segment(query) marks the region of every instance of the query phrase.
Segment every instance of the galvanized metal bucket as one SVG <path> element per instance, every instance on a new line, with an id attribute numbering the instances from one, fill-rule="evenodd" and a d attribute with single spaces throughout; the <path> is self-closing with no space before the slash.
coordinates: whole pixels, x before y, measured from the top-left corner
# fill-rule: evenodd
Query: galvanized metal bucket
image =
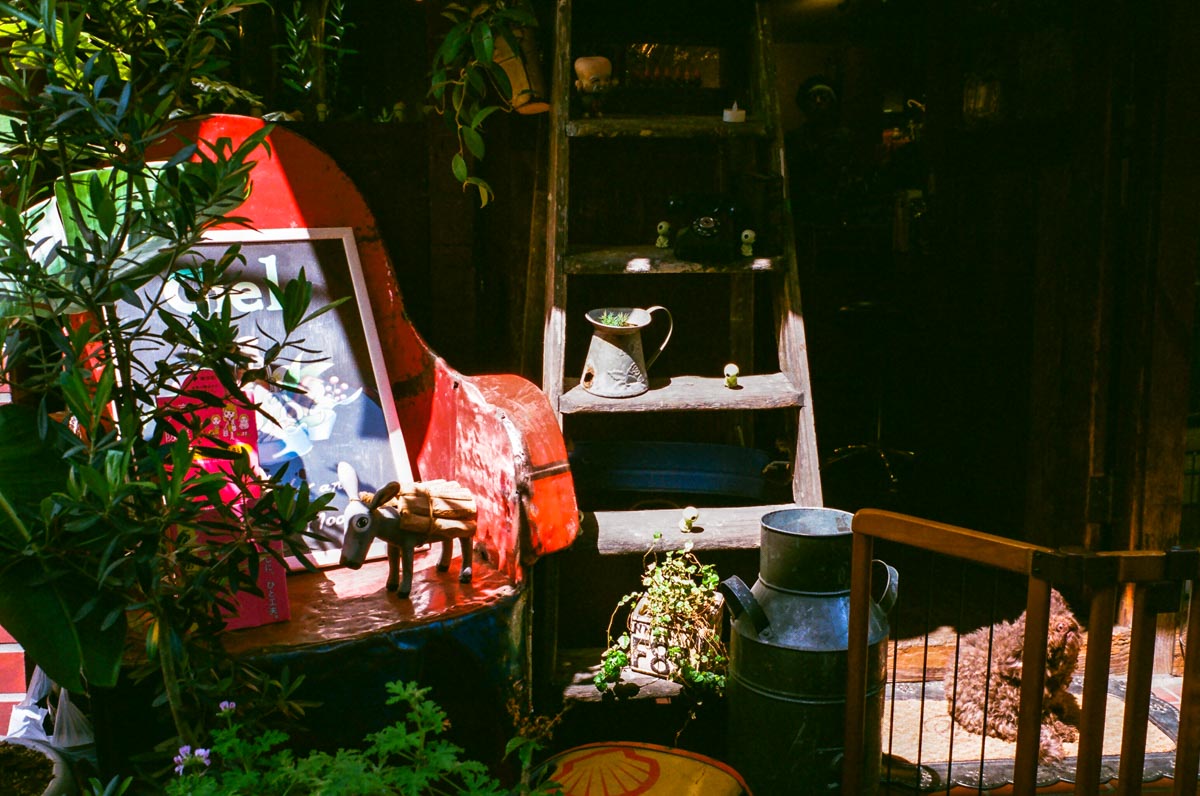
<path id="1" fill-rule="evenodd" d="M 852 514 L 832 509 L 800 508 L 772 512 L 761 517 L 760 575 L 751 590 L 735 575 L 719 585 L 733 616 L 726 697 L 729 711 L 729 762 L 745 777 L 756 796 L 794 796 L 836 793 L 841 781 L 847 665 Z M 875 792 L 881 760 L 881 726 L 888 612 L 896 600 L 898 577 L 895 569 L 878 561 L 888 576 L 881 598 L 870 607 L 866 744 L 863 794 Z"/>
<path id="2" fill-rule="evenodd" d="M 587 320 L 593 325 L 593 333 L 581 378 L 581 384 L 585 390 L 599 396 L 615 398 L 633 397 L 649 390 L 647 371 L 664 349 L 671 336 L 673 320 L 669 311 L 660 305 L 647 308 L 616 308 L 596 309 L 586 313 Z M 657 311 L 665 312 L 667 319 L 667 332 L 657 350 L 646 360 L 643 354 L 641 333 L 652 321 L 652 313 Z"/>

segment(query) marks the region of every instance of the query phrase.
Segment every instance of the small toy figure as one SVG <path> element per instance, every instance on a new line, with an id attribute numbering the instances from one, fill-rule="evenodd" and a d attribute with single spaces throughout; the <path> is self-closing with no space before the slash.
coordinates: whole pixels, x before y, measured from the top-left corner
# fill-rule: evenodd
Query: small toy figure
<path id="1" fill-rule="evenodd" d="M 388 543 L 388 568 L 387 591 L 396 591 L 399 597 L 407 598 L 411 592 L 414 549 L 419 544 L 440 540 L 443 547 L 436 571 L 447 572 L 451 563 L 453 539 L 458 538 L 462 559 L 459 581 L 466 584 L 472 580 L 473 540 L 476 530 L 474 499 L 455 482 L 431 482 L 409 486 L 408 492 L 397 482 L 390 482 L 372 495 L 360 493 L 357 472 L 347 462 L 340 462 L 337 469 L 339 481 L 349 500 L 341 516 L 346 527 L 340 563 L 351 569 L 359 569 L 364 563 L 369 547 L 377 536 Z M 403 581 L 398 570 L 403 558 Z"/>
<path id="2" fill-rule="evenodd" d="M 577 77 L 575 88 L 583 97 L 585 104 L 584 116 L 599 116 L 604 95 L 617 83 L 612 78 L 612 64 L 608 58 L 601 56 L 585 56 L 576 59 L 574 66 Z"/>
<path id="3" fill-rule="evenodd" d="M 739 369 L 737 365 L 733 363 L 729 363 L 724 367 L 725 387 L 732 389 L 738 389 L 738 381 Z"/>
<path id="4" fill-rule="evenodd" d="M 666 221 L 659 221 L 656 228 L 657 236 L 655 245 L 659 248 L 669 248 L 671 244 L 669 236 L 671 229 L 670 223 Z"/>
<path id="5" fill-rule="evenodd" d="M 699 516 L 699 510 L 691 505 L 683 509 L 681 519 L 679 523 L 679 530 L 684 533 L 689 533 L 693 532 L 693 527 Z"/>
<path id="6" fill-rule="evenodd" d="M 753 245 L 756 239 L 756 233 L 750 229 L 746 229 L 741 232 L 741 245 L 740 249 L 741 255 L 746 257 L 753 256 Z"/>

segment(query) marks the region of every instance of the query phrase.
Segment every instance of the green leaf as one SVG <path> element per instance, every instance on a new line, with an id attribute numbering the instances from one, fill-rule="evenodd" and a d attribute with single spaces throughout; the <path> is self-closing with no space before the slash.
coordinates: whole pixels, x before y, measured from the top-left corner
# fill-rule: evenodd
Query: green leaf
<path id="1" fill-rule="evenodd" d="M 484 158 L 485 148 L 484 140 L 476 130 L 471 127 L 463 127 L 461 130 L 463 140 L 467 148 L 476 159 L 480 159 Z"/>
<path id="2" fill-rule="evenodd" d="M 0 537 L 0 624 L 6 628 L 29 655 L 54 681 L 71 690 L 86 691 L 84 682 L 107 687 L 116 683 L 126 628 L 123 619 L 106 629 L 101 627 L 108 610 L 83 611 L 84 606 L 98 597 L 94 583 L 77 576 L 76 564 L 37 554 L 25 522 L 33 521 L 43 500 L 65 486 L 68 468 L 55 447 L 37 434 L 39 411 L 20 405 L 9 405 L 0 409 L 0 508 Z M 111 605 L 111 600 L 99 599 L 94 605 Z M 49 425 L 51 434 L 60 427 Z"/>
<path id="3" fill-rule="evenodd" d="M 464 21 L 455 26 L 449 31 L 435 55 L 434 65 L 440 64 L 449 65 L 457 59 L 467 39 L 468 31 L 468 24 Z"/>
<path id="4" fill-rule="evenodd" d="M 489 201 L 494 195 L 489 183 L 482 179 L 477 177 L 469 177 L 462 181 L 465 189 L 469 185 L 475 186 L 479 192 L 480 197 L 481 207 L 486 207 Z"/>
<path id="5" fill-rule="evenodd" d="M 490 105 L 479 110 L 474 116 L 471 121 L 470 128 L 477 131 L 484 121 L 491 115 L 500 109 L 500 106 Z"/>
<path id="6" fill-rule="evenodd" d="M 465 183 L 468 178 L 468 172 L 466 163 L 461 153 L 455 153 L 452 159 L 452 171 L 456 180 Z"/>
<path id="7" fill-rule="evenodd" d="M 92 210 L 102 233 L 107 237 L 111 235 L 116 226 L 117 210 L 114 198 L 104 185 L 100 173 L 94 172 L 89 177 L 88 184 Z"/>
<path id="8" fill-rule="evenodd" d="M 478 21 L 471 31 L 472 45 L 476 59 L 485 63 L 492 61 L 494 52 L 494 40 L 491 28 L 485 21 Z"/>
<path id="9" fill-rule="evenodd" d="M 126 623 L 123 612 L 107 628 L 103 627 L 108 611 L 95 608 L 76 620 L 87 600 L 96 598 L 95 591 L 73 573 L 63 572 L 60 577 L 52 578 L 47 563 L 30 557 L 5 568 L 0 579 L 0 622 L 24 649 L 26 653 L 53 680 L 69 690 L 85 694 L 87 684 L 103 687 L 114 686 L 119 672 L 126 631 Z"/>
<path id="10" fill-rule="evenodd" d="M 38 27 L 40 23 L 37 18 L 28 14 L 14 6 L 8 3 L 0 2 L 0 11 L 3 15 L 16 17 L 32 27 Z"/>

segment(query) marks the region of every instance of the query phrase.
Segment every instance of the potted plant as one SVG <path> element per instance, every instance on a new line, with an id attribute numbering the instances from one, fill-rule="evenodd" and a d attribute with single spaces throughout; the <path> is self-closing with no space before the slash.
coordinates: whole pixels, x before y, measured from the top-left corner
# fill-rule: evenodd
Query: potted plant
<path id="1" fill-rule="evenodd" d="M 7 796 L 61 796 L 75 792 L 75 780 L 65 759 L 58 751 L 48 744 L 32 740 L 11 738 L 0 740 L 0 782 L 4 782 Z"/>
<path id="2" fill-rule="evenodd" d="M 646 553 L 641 589 L 630 592 L 621 598 L 614 610 L 607 629 L 608 645 L 593 683 L 599 691 L 605 692 L 621 682 L 623 672 L 634 671 L 679 683 L 686 694 L 697 702 L 723 695 L 727 656 L 720 632 L 722 600 L 717 590 L 720 580 L 714 566 L 698 561 L 689 542 L 680 549 L 668 551 L 660 558 L 653 547 Z M 695 509 L 684 511 L 681 531 L 690 531 L 696 518 Z M 613 637 L 618 618 L 624 616 L 625 630 Z"/>
<path id="3" fill-rule="evenodd" d="M 12 399 L 0 408 L 0 622 L 53 680 L 78 695 L 115 684 L 130 638 L 137 634 L 141 655 L 134 674 L 154 677 L 177 734 L 187 743 L 200 733 L 218 689 L 261 689 L 263 683 L 225 656 L 218 637 L 237 591 L 254 591 L 257 569 L 276 541 L 292 542 L 324 503 L 255 471 L 245 451 L 219 450 L 176 396 L 213 405 L 213 395 L 183 393 L 185 377 L 201 369 L 214 372 L 234 403 L 250 407 L 244 386 L 272 379 L 273 364 L 290 355 L 312 290 L 303 279 L 271 288 L 282 307 L 288 337 L 251 347 L 239 340 L 228 301 L 229 278 L 239 258 L 235 247 L 214 260 L 197 256 L 194 249 L 209 228 L 236 221 L 261 135 L 236 148 L 227 141 L 181 141 L 172 133 L 172 117 L 196 108 L 220 80 L 215 54 L 232 35 L 243 0 L 148 0 L 114 9 L 106 0 L 16 0 L 2 4 L 0 145 L 5 203 L 0 209 L 0 315 L 6 332 L 0 376 Z M 166 297 L 143 289 L 167 274 L 196 308 L 183 323 L 162 311 Z M 225 462 L 224 474 L 195 466 L 202 447 L 205 455 Z M 166 353 L 156 363 L 139 356 L 148 345 Z M 152 318 L 166 319 L 167 331 L 152 331 Z"/>
<path id="4" fill-rule="evenodd" d="M 592 327 L 593 334 L 585 360 L 580 383 L 583 389 L 594 395 L 609 398 L 622 398 L 635 397 L 649 390 L 648 368 L 653 365 L 668 343 L 673 330 L 673 319 L 669 310 L 657 305 L 647 308 L 599 308 L 587 312 L 585 317 Z M 644 356 L 641 332 L 651 324 L 653 312 L 661 312 L 666 316 L 667 330 L 657 348 L 648 357 Z"/>
<path id="5" fill-rule="evenodd" d="M 471 173 L 470 161 L 483 159 L 486 149 L 482 133 L 483 122 L 497 111 L 516 111 L 526 114 L 545 112 L 550 107 L 545 101 L 535 35 L 536 17 L 524 0 L 481 0 L 469 6 L 453 2 L 447 3 L 441 13 L 451 23 L 434 54 L 428 95 L 432 110 L 443 117 L 456 137 L 457 147 L 450 166 L 453 174 L 465 189 L 471 185 L 478 190 L 481 206 L 486 206 L 494 194 L 488 182 Z"/>

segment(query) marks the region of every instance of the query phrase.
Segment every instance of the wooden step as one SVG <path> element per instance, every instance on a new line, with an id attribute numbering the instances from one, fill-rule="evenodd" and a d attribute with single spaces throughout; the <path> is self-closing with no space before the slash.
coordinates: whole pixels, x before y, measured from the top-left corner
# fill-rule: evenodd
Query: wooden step
<path id="1" fill-rule="evenodd" d="M 580 534 L 571 548 L 571 552 L 592 552 L 602 555 L 644 554 L 652 545 L 658 550 L 676 550 L 690 542 L 696 551 L 750 549 L 759 547 L 761 533 L 760 518 L 767 513 L 775 510 L 795 508 L 794 504 L 780 504 L 702 508 L 691 533 L 682 533 L 679 528 L 682 511 L 677 509 L 583 512 Z M 655 533 L 662 535 L 655 540 Z"/>
<path id="2" fill-rule="evenodd" d="M 605 693 L 595 688 L 594 677 L 599 670 L 603 648 L 581 648 L 577 649 L 559 649 L 556 659 L 556 679 L 562 686 L 562 696 L 565 703 L 598 702 L 605 700 Z M 682 687 L 675 682 L 627 670 L 623 672 L 620 683 L 610 685 L 608 694 L 624 699 L 669 701 L 679 696 Z"/>
<path id="3" fill-rule="evenodd" d="M 803 406 L 805 396 L 781 373 L 739 376 L 737 389 L 728 388 L 723 377 L 676 376 L 650 379 L 650 390 L 640 395 L 627 398 L 609 398 L 595 395 L 580 387 L 577 379 L 564 379 L 565 391 L 560 400 L 559 410 L 562 414 L 685 411 L 785 409 Z"/>
<path id="4" fill-rule="evenodd" d="M 676 139 L 693 138 L 727 138 L 766 137 L 768 130 L 763 120 L 750 117 L 743 123 L 725 123 L 719 114 L 706 116 L 670 115 L 642 116 L 610 116 L 570 120 L 565 125 L 566 135 L 570 138 L 592 137 L 597 138 L 637 138 L 641 139 L 660 138 Z"/>
<path id="5" fill-rule="evenodd" d="M 770 272 L 776 270 L 780 264 L 780 257 L 746 257 L 723 263 L 702 263 L 674 258 L 673 249 L 644 245 L 640 246 L 589 247 L 573 248 L 564 260 L 565 273 L 576 275 L 661 274 L 699 273 L 710 274 L 729 274 Z"/>

